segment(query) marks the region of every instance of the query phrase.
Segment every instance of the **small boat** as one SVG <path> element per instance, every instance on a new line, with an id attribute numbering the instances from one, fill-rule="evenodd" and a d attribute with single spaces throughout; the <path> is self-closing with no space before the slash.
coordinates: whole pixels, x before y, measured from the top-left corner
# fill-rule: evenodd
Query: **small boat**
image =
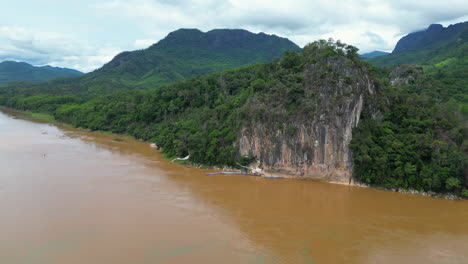
<path id="1" fill-rule="evenodd" d="M 285 179 L 285 177 L 277 176 L 267 175 L 261 176 L 264 178 L 279 179 Z"/>
<path id="2" fill-rule="evenodd" d="M 276 176 L 268 175 L 262 175 L 253 173 L 245 172 L 214 172 L 210 173 L 206 173 L 206 175 L 245 175 L 261 177 L 265 178 L 276 179 L 285 179 L 285 177 Z"/>
<path id="3" fill-rule="evenodd" d="M 254 174 L 243 172 L 214 172 L 212 173 L 206 173 L 206 175 L 221 175 L 219 174 L 228 175 L 252 175 Z"/>

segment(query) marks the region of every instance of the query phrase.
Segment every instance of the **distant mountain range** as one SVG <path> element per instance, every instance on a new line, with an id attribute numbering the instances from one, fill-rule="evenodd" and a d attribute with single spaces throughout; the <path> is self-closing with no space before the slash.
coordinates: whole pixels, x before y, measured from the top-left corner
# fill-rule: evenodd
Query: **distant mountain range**
<path id="1" fill-rule="evenodd" d="M 388 55 L 391 53 L 380 51 L 372 51 L 374 52 L 365 53 L 360 55 L 361 58 L 371 58 L 383 56 Z"/>
<path id="2" fill-rule="evenodd" d="M 15 81 L 47 81 L 59 78 L 69 77 L 73 77 L 78 76 L 83 74 L 82 72 L 72 69 L 47 66 L 36 67 L 24 62 L 5 61 L 0 63 L 0 83 L 3 83 Z"/>
<path id="3" fill-rule="evenodd" d="M 426 30 L 417 32 L 411 33 L 400 39 L 393 50 L 392 54 L 396 54 L 412 50 L 418 50 L 424 48 L 433 48 L 442 46 L 447 43 L 456 40 L 456 39 L 466 27 L 468 24 L 468 22 L 451 25 L 446 28 L 439 24 L 433 24 L 429 26 Z"/>
<path id="4" fill-rule="evenodd" d="M 468 22 L 464 22 L 444 27 L 438 24 L 430 25 L 426 30 L 410 33 L 399 40 L 392 53 L 386 56 L 371 58 L 370 61 L 379 65 L 415 64 L 420 64 L 433 65 L 453 57 L 452 64 L 461 56 L 466 56 L 466 50 L 468 30 Z"/>
<path id="5" fill-rule="evenodd" d="M 268 62 L 280 57 L 286 50 L 301 51 L 300 47 L 295 44 L 288 39 L 262 33 L 255 34 L 245 30 L 237 29 L 218 29 L 209 31 L 205 33 L 197 29 L 180 29 L 170 33 L 163 39 L 146 49 L 134 51 L 121 52 L 109 62 L 99 69 L 75 78 L 62 79 L 45 84 L 35 85 L 30 89 L 31 93 L 38 93 L 55 90 L 65 94 L 73 93 L 101 94 L 118 90 L 154 88 L 165 84 L 204 74 L 223 71 L 257 63 Z"/>

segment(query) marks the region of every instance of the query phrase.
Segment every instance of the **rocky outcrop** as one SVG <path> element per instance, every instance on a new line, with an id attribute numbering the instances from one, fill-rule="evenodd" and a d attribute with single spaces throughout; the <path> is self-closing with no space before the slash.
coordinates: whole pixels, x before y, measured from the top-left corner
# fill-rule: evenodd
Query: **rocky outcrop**
<path id="1" fill-rule="evenodd" d="M 309 177 L 331 181 L 351 181 L 352 155 L 349 147 L 352 137 L 352 129 L 358 125 L 362 111 L 367 107 L 376 118 L 379 114 L 372 105 L 377 92 L 376 86 L 366 71 L 361 67 L 343 58 L 328 58 L 327 63 L 317 63 L 306 66 L 303 72 L 303 85 L 305 96 L 309 98 L 307 102 L 314 105 L 314 110 L 305 113 L 300 111 L 286 120 L 274 117 L 268 120 L 251 121 L 241 129 L 238 143 L 240 155 L 252 157 L 268 172 L 276 172 L 301 177 Z M 281 120 L 279 124 L 271 120 Z"/>
<path id="2" fill-rule="evenodd" d="M 403 64 L 405 65 L 399 65 L 393 68 L 393 69 L 389 76 L 389 80 L 391 84 L 397 87 L 402 87 L 402 86 L 416 83 L 418 80 L 422 79 L 423 75 L 423 69 L 421 66 L 408 64 Z"/>

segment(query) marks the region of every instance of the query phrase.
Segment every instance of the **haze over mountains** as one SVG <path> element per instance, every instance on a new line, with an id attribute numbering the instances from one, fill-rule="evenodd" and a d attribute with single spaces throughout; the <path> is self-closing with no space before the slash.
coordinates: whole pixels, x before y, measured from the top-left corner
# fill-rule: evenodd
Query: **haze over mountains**
<path id="1" fill-rule="evenodd" d="M 48 81 L 54 79 L 68 77 L 73 77 L 78 76 L 84 74 L 74 69 L 63 68 L 48 66 L 44 66 L 36 67 L 24 62 L 5 61 L 0 63 L 0 83 L 3 83 L 15 81 Z"/>

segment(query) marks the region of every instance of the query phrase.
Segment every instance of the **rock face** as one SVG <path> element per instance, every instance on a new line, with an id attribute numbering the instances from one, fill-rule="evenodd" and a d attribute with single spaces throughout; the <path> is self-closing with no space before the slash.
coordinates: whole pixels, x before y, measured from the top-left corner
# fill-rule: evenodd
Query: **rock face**
<path id="1" fill-rule="evenodd" d="M 389 80 L 394 86 L 399 87 L 410 84 L 414 84 L 417 80 L 421 79 L 423 75 L 423 69 L 421 66 L 405 64 L 403 65 L 399 65 L 395 67 L 392 71 L 389 76 Z"/>
<path id="2" fill-rule="evenodd" d="M 362 111 L 367 107 L 376 118 L 379 114 L 373 106 L 373 101 L 376 97 L 377 89 L 369 75 L 361 66 L 351 65 L 343 58 L 328 58 L 326 63 L 317 63 L 306 66 L 303 72 L 303 85 L 306 95 L 313 99 L 310 103 L 315 104 L 315 110 L 306 114 L 299 113 L 287 120 L 283 120 L 282 129 L 277 129 L 278 125 L 268 121 L 252 121 L 241 130 L 238 144 L 240 155 L 254 157 L 267 172 L 275 172 L 302 177 L 310 177 L 330 181 L 336 181 L 347 182 L 351 180 L 352 156 L 349 146 L 352 136 L 352 129 L 358 125 Z M 333 79 L 328 76 L 324 76 L 324 72 L 332 73 Z"/>

